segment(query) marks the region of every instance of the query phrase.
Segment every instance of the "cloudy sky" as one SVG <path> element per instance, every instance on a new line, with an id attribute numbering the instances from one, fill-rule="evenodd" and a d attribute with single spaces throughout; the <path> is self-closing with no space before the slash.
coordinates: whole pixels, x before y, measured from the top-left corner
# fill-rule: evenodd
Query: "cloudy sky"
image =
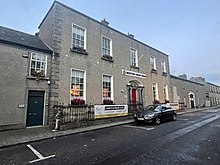
<path id="1" fill-rule="evenodd" d="M 61 2 L 97 20 L 105 18 L 109 21 L 111 27 L 124 33 L 130 33 L 134 34 L 135 38 L 169 55 L 171 74 L 177 76 L 181 74 L 187 74 L 189 78 L 193 76 L 200 76 L 205 77 L 207 81 L 215 84 L 220 85 L 220 0 L 58 0 Z M 49 9 L 53 2 L 53 0 L 0 0 L 1 4 L 0 17 L 0 25 L 28 33 L 33 34 L 38 31 L 38 26 Z"/>

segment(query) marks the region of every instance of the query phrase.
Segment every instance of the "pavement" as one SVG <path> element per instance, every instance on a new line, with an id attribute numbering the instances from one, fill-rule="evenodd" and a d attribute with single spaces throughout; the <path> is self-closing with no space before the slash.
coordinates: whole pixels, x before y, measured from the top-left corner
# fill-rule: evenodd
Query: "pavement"
<path id="1" fill-rule="evenodd" d="M 34 127 L 30 127 L 22 129 L 15 130 L 1 131 L 0 134 L 0 149 L 16 145 L 29 143 L 32 142 L 49 139 L 53 139 L 54 138 L 68 135 L 81 133 L 89 131 L 97 130 L 98 129 L 102 129 L 115 126 L 120 125 L 131 123 L 134 121 L 132 116 L 128 116 L 126 117 L 120 117 L 115 120 L 113 119 L 104 119 L 95 121 L 90 125 L 85 126 L 77 128 L 68 129 L 61 131 L 54 132 L 47 126 Z M 217 107 L 205 107 L 207 108 L 188 109 L 180 111 L 177 111 L 178 116 L 179 115 L 183 114 L 196 112 L 215 108 Z"/>

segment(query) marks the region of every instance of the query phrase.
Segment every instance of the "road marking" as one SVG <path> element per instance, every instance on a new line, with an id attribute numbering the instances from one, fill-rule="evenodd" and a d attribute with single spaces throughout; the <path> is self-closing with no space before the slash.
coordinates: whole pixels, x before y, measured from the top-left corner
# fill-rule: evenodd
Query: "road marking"
<path id="1" fill-rule="evenodd" d="M 36 162 L 50 158 L 55 157 L 55 155 L 51 155 L 46 157 L 42 156 L 39 152 L 30 145 L 28 143 L 27 147 L 40 159 L 33 160 L 31 161 L 29 161 L 29 163 L 33 163 Z"/>
<path id="2" fill-rule="evenodd" d="M 211 122 L 220 118 L 220 115 L 217 115 L 213 117 L 207 119 L 194 124 L 187 127 L 181 129 L 177 131 L 167 135 L 168 139 L 172 141 L 173 140 L 178 137 L 183 136 L 183 135 L 192 131 L 198 128 Z"/>
<path id="3" fill-rule="evenodd" d="M 128 125 L 124 125 L 124 127 L 126 127 L 138 129 L 143 129 L 149 131 L 155 129 L 154 127 L 147 128 L 145 127 L 134 126 Z"/>

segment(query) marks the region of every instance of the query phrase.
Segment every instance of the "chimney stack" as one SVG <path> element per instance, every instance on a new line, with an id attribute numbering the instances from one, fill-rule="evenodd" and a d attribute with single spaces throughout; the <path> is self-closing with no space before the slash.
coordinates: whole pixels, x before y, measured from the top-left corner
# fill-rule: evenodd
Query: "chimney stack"
<path id="1" fill-rule="evenodd" d="M 134 35 L 129 33 L 128 32 L 128 37 L 133 39 L 134 37 Z"/>
<path id="2" fill-rule="evenodd" d="M 109 24 L 109 23 L 110 22 L 106 21 L 105 17 L 102 21 L 101 19 L 101 23 L 106 26 L 110 25 Z"/>

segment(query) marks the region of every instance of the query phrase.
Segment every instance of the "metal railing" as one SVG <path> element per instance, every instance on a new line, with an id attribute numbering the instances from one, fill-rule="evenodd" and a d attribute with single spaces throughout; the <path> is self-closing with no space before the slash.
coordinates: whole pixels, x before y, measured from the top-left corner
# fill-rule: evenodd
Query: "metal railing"
<path id="1" fill-rule="evenodd" d="M 94 106 L 92 105 L 66 105 L 68 106 L 62 105 L 54 105 L 54 111 L 57 112 L 58 112 L 59 108 L 62 112 L 61 122 L 62 124 L 71 123 L 75 123 L 83 121 L 87 121 L 94 120 Z"/>
<path id="2" fill-rule="evenodd" d="M 137 111 L 139 111 L 143 109 L 143 104 L 141 103 L 132 103 L 131 101 L 131 104 L 128 104 L 128 109 L 129 113 L 133 113 Z"/>

